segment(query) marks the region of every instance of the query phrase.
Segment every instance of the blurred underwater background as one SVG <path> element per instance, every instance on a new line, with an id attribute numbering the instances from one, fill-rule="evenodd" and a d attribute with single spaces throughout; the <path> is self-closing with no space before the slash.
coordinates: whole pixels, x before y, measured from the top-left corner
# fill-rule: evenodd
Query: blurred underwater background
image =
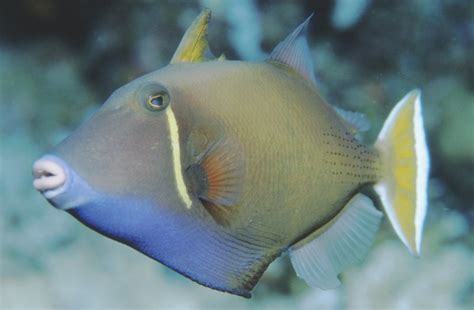
<path id="1" fill-rule="evenodd" d="M 474 303 L 474 2 L 466 0 L 370 0 L 272 1 L 268 0 L 116 1 L 9 0 L 0 2 L 0 259 L 0 309 L 36 308 L 68 308 L 255 309 L 474 309 Z M 228 59 L 263 60 L 271 49 L 310 14 L 316 13 L 309 29 L 310 43 L 320 92 L 329 102 L 345 109 L 365 113 L 371 121 L 372 127 L 365 137 L 367 142 L 373 142 L 390 110 L 409 90 L 418 87 L 422 90 L 425 123 L 431 156 L 431 173 L 429 185 L 429 206 L 424 232 L 421 258 L 412 257 L 399 240 L 386 219 L 367 260 L 342 274 L 342 287 L 327 291 L 310 288 L 296 276 L 287 257 L 281 257 L 270 266 L 248 300 L 202 287 L 126 246 L 106 238 L 78 223 L 73 217 L 50 206 L 32 186 L 31 166 L 34 160 L 70 133 L 99 107 L 115 89 L 139 76 L 167 65 L 185 30 L 204 6 L 214 11 L 208 35 L 214 55 L 225 54 Z"/>

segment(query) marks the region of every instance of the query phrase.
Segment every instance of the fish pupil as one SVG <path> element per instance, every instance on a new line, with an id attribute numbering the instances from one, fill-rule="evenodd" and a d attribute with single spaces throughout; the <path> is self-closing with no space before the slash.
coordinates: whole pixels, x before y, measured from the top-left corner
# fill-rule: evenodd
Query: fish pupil
<path id="1" fill-rule="evenodd" d="M 163 96 L 159 95 L 160 96 L 155 96 L 150 99 L 150 102 L 152 106 L 159 108 L 163 106 Z"/>

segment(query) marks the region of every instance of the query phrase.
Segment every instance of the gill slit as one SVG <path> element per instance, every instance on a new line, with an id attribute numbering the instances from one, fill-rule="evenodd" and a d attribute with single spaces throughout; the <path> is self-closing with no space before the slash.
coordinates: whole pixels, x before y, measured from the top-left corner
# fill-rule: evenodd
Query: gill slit
<path id="1" fill-rule="evenodd" d="M 166 114 L 168 122 L 170 135 L 172 154 L 174 172 L 176 183 L 177 191 L 186 208 L 191 209 L 192 202 L 187 191 L 187 188 L 184 181 L 182 168 L 181 161 L 180 150 L 179 135 L 179 131 L 176 119 L 171 107 L 167 107 Z"/>

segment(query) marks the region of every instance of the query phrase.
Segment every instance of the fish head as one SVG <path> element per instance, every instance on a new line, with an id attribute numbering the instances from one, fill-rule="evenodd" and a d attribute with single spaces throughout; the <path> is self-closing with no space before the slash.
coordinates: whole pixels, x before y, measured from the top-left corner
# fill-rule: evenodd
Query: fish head
<path id="1" fill-rule="evenodd" d="M 192 123 L 191 104 L 183 97 L 173 78 L 163 79 L 174 67 L 170 66 L 138 79 L 116 90 L 99 110 L 86 122 L 71 135 L 45 155 L 35 162 L 33 168 L 35 188 L 56 208 L 66 210 L 97 230 L 103 233 L 118 235 L 122 238 L 133 233 L 150 218 L 150 213 L 157 213 L 161 210 L 173 210 L 177 212 L 189 209 L 191 202 L 182 174 L 186 153 L 181 147 L 189 134 Z M 122 219 L 131 217 L 136 220 L 124 222 L 137 227 L 127 227 Z M 117 218 L 117 225 L 113 225 L 111 218 Z M 96 212 L 103 213 L 100 220 Z M 184 117 L 190 121 L 181 121 Z M 107 226 L 100 221 L 107 221 Z M 89 212 L 95 216 L 88 216 Z"/>

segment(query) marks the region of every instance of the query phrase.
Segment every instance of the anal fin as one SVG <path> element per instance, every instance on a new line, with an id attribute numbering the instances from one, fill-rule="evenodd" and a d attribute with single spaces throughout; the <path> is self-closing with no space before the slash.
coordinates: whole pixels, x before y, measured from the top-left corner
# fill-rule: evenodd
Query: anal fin
<path id="1" fill-rule="evenodd" d="M 341 285 L 337 275 L 351 265 L 359 263 L 365 258 L 379 228 L 383 214 L 375 208 L 372 201 L 367 197 L 361 194 L 356 194 L 348 203 L 341 212 L 342 212 L 338 219 L 323 233 L 313 240 L 304 242 L 300 242 L 301 246 L 297 244 L 290 249 L 289 253 L 292 264 L 298 276 L 306 281 L 310 286 L 325 289 L 330 289 Z"/>

